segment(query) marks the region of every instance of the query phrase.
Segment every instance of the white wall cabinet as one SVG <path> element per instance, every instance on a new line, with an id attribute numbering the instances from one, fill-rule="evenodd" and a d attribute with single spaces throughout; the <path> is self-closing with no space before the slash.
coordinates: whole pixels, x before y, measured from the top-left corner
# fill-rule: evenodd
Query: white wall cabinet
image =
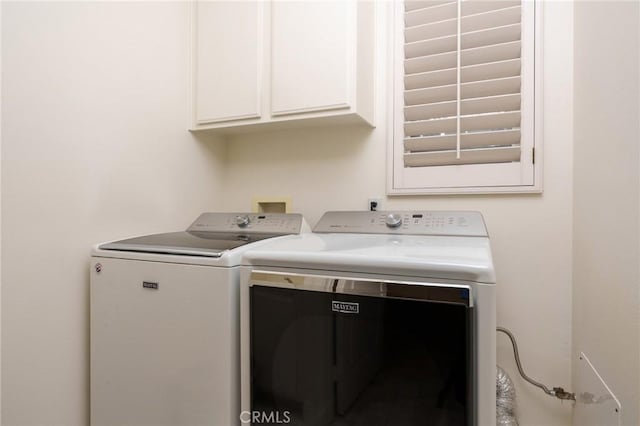
<path id="1" fill-rule="evenodd" d="M 209 123 L 252 118 L 259 118 L 261 114 L 261 79 L 263 64 L 263 8 L 260 2 L 203 2 L 198 3 L 195 23 L 197 30 L 194 49 L 197 66 L 194 72 L 195 89 L 194 94 L 196 117 L 196 124 Z"/>
<path id="2" fill-rule="evenodd" d="M 193 99 L 192 130 L 227 130 L 272 127 L 287 127 L 306 124 L 366 123 L 373 126 L 374 106 L 374 93 L 375 3 L 350 0 L 327 1 L 313 0 L 302 2 L 279 1 L 221 2 L 194 1 L 192 43 L 192 89 Z"/>

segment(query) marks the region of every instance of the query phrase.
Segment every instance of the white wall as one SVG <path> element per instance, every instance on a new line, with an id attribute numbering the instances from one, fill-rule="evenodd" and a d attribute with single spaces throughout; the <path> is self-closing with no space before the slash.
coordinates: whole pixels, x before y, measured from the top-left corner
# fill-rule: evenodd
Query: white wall
<path id="1" fill-rule="evenodd" d="M 91 244 L 132 234 L 184 229 L 201 211 L 219 209 L 220 159 L 224 157 L 219 145 L 198 143 L 186 130 L 188 106 L 188 5 L 182 2 L 164 3 L 59 3 L 3 2 L 2 7 L 2 236 L 2 425 L 88 425 L 88 257 Z"/>
<path id="2" fill-rule="evenodd" d="M 575 41 L 574 202 L 574 355 L 584 352 L 622 404 L 622 419 L 625 426 L 640 425 L 640 270 L 639 234 L 640 230 L 640 106 L 640 44 L 640 6 L 638 2 L 604 2 L 578 2 L 575 6 Z"/>
<path id="3" fill-rule="evenodd" d="M 524 365 L 529 375 L 551 385 L 571 388 L 571 320 L 572 236 L 572 47 L 573 7 L 571 3 L 549 2 L 545 4 L 544 49 L 544 157 L 545 189 L 542 195 L 396 197 L 384 199 L 383 209 L 471 209 L 483 212 L 491 234 L 498 277 L 498 323 L 511 329 L 517 335 Z M 293 210 L 303 213 L 312 224 L 327 210 L 365 209 L 367 197 L 385 193 L 385 157 L 387 136 L 385 66 L 387 60 L 385 46 L 379 47 L 378 126 L 375 130 L 359 127 L 296 130 L 233 136 L 228 143 L 224 198 L 234 209 L 250 209 L 253 195 L 287 195 L 293 198 Z M 519 398 L 520 426 L 550 426 L 570 424 L 571 404 L 561 404 L 526 384 L 518 377 L 507 340 L 501 334 L 498 338 L 498 363 L 507 369 L 516 383 Z"/>

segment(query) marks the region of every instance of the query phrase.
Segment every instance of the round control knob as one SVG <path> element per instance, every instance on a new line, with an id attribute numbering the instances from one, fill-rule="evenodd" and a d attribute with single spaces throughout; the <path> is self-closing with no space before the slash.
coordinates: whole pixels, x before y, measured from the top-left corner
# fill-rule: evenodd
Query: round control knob
<path id="1" fill-rule="evenodd" d="M 400 214 L 394 213 L 388 214 L 385 220 L 386 225 L 390 228 L 395 228 L 399 227 L 402 223 L 402 218 Z"/>
<path id="2" fill-rule="evenodd" d="M 237 225 L 242 228 L 242 227 L 246 227 L 250 222 L 250 220 L 248 216 L 246 215 L 242 216 L 237 216 L 235 220 Z"/>

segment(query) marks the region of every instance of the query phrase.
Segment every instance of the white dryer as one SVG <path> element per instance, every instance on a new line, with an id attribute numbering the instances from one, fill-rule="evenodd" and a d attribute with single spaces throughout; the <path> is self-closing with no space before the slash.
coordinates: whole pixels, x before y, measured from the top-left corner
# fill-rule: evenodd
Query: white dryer
<path id="1" fill-rule="evenodd" d="M 249 248 L 286 235 L 299 233 L 309 229 L 300 214 L 203 213 L 186 231 L 145 236 L 97 245 L 92 251 L 90 278 L 90 413 L 92 426 L 134 425 L 139 426 L 227 426 L 239 423 L 239 268 L 242 253 Z"/>
<path id="2" fill-rule="evenodd" d="M 241 283 L 242 421 L 246 424 L 269 424 L 286 423 L 298 426 L 386 425 L 495 426 L 496 367 L 495 330 L 495 277 L 488 234 L 482 216 L 478 212 L 406 211 L 402 212 L 328 212 L 322 217 L 312 233 L 270 242 L 244 253 Z"/>

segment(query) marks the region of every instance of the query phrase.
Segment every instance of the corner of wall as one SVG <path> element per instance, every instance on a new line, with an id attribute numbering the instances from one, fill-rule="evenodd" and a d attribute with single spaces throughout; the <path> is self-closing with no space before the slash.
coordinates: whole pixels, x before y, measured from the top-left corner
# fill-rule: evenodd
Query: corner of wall
<path id="1" fill-rule="evenodd" d="M 228 149 L 229 137 L 211 132 L 192 132 L 192 137 L 199 145 L 203 154 L 211 163 L 216 171 L 215 178 L 217 181 L 214 185 L 216 192 L 221 194 L 223 190 L 223 182 L 225 182 L 228 171 Z M 212 206 L 220 210 L 222 206 Z"/>

